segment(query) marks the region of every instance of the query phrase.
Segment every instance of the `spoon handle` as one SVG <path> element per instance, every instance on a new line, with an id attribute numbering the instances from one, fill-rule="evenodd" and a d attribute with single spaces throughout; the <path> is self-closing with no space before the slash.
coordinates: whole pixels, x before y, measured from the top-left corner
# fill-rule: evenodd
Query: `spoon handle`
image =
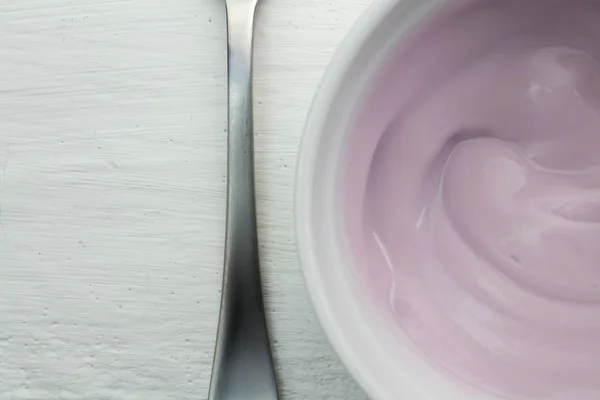
<path id="1" fill-rule="evenodd" d="M 256 5 L 256 0 L 227 0 L 228 52 L 228 152 L 227 217 L 224 271 L 221 306 L 214 361 L 208 400 L 276 400 L 278 396 L 263 303 L 259 263 L 254 185 L 252 76 L 252 60 L 253 28 Z"/>

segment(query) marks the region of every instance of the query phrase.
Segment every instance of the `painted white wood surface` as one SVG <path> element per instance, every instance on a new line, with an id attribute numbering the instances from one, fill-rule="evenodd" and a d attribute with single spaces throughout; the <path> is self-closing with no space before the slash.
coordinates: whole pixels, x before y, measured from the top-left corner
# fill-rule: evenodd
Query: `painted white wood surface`
<path id="1" fill-rule="evenodd" d="M 221 0 L 0 0 L 0 399 L 116 399 L 206 399 L 219 304 L 224 233 L 226 122 L 225 62 L 225 18 Z M 371 0 L 264 0 L 259 14 L 255 49 L 256 159 L 261 250 L 268 310 L 284 399 L 365 399 L 332 352 L 309 306 L 297 260 L 292 222 L 294 168 L 302 126 L 316 86 L 337 44 Z"/>

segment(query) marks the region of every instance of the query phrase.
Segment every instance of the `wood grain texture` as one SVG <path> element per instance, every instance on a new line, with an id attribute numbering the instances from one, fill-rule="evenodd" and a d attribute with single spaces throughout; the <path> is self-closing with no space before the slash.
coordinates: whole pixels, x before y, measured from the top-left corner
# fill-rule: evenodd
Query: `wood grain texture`
<path id="1" fill-rule="evenodd" d="M 176 400 L 206 398 L 212 358 L 220 293 L 224 234 L 226 150 L 225 19 L 222 0 L 21 0 L 0 2 L 0 399 L 113 399 Z M 293 189 L 295 162 L 303 124 L 316 86 L 337 44 L 371 0 L 265 0 L 260 9 L 256 37 L 255 83 L 256 161 L 260 236 L 267 305 L 283 399 L 366 399 L 333 354 L 310 308 L 297 261 L 293 227 Z"/>

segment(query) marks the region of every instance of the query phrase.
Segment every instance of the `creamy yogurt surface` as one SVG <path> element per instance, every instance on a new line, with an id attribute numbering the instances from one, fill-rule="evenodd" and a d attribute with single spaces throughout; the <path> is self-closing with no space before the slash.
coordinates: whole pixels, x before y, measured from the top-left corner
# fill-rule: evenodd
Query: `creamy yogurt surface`
<path id="1" fill-rule="evenodd" d="M 402 40 L 394 56 L 381 71 L 358 118 L 349 149 L 347 187 L 350 240 L 377 303 L 391 316 L 390 320 L 408 334 L 421 351 L 450 374 L 508 399 L 600 400 L 600 2 L 588 0 L 475 0 L 453 2 Z"/>

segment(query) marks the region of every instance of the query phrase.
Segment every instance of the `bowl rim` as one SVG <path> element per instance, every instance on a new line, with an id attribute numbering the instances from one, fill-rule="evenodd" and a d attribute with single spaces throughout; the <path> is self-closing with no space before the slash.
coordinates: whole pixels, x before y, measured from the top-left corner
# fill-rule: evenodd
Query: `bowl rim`
<path id="1" fill-rule="evenodd" d="M 327 118 L 327 113 L 337 94 L 352 60 L 356 57 L 366 41 L 385 17 L 401 0 L 374 0 L 357 19 L 335 50 L 314 94 L 302 133 L 296 168 L 294 194 L 294 223 L 299 262 L 309 300 L 318 320 L 331 346 L 343 365 L 367 395 L 377 399 L 386 399 L 385 391 L 358 366 L 358 357 L 348 338 L 343 335 L 342 330 L 324 294 L 326 290 L 325 285 L 314 277 L 319 267 L 307 222 L 311 202 L 314 197 L 314 191 L 310 179 L 315 176 L 318 152 L 322 136 L 321 130 Z"/>

